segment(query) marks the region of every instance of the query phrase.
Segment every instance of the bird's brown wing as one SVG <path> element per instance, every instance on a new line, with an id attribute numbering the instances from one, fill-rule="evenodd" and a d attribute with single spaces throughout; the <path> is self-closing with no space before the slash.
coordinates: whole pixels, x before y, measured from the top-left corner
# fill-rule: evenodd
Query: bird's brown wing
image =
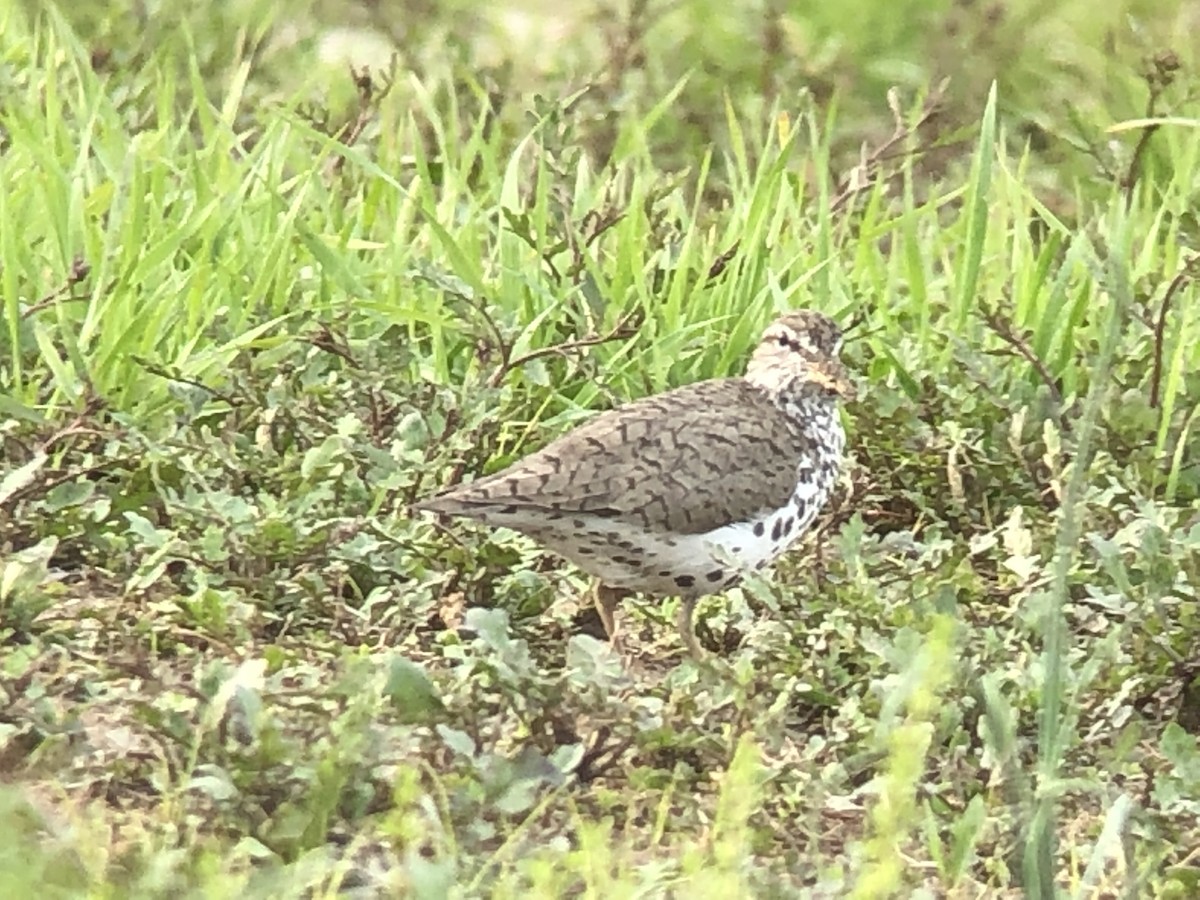
<path id="1" fill-rule="evenodd" d="M 489 510 L 510 508 L 551 513 L 586 515 L 625 521 L 650 530 L 701 533 L 783 506 L 794 488 L 798 464 L 817 450 L 803 432 L 787 420 L 763 392 L 740 379 L 724 379 L 697 383 L 637 401 L 602 414 L 503 471 L 448 491 L 418 506 L 431 511 L 485 518 Z"/>

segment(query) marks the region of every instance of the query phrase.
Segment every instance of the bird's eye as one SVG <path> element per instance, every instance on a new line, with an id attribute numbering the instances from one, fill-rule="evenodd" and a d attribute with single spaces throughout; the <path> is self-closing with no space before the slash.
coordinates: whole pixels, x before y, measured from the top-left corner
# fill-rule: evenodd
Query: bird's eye
<path id="1" fill-rule="evenodd" d="M 781 334 L 778 338 L 778 342 L 779 346 L 786 348 L 791 348 L 793 345 L 791 340 L 787 334 Z"/>

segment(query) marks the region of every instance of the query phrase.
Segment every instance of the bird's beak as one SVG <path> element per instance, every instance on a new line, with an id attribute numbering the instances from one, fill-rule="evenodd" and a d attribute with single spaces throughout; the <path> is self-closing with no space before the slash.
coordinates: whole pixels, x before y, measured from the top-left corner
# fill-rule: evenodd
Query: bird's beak
<path id="1" fill-rule="evenodd" d="M 836 360 L 815 365 L 810 370 L 810 380 L 836 394 L 848 402 L 852 402 L 857 397 L 857 390 L 846 368 L 840 361 Z"/>

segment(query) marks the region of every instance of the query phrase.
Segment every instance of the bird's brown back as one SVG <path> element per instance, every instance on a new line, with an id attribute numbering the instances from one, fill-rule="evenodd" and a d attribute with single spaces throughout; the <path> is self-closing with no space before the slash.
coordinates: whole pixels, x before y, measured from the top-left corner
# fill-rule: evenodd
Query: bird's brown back
<path id="1" fill-rule="evenodd" d="M 790 420 L 762 389 L 739 377 L 701 382 L 642 399 L 600 415 L 501 472 L 451 490 L 418 505 L 421 509 L 488 520 L 489 510 L 536 511 L 612 519 L 650 531 L 700 534 L 784 506 L 796 485 L 797 468 L 807 456 L 816 468 L 820 449 L 799 423 Z"/>

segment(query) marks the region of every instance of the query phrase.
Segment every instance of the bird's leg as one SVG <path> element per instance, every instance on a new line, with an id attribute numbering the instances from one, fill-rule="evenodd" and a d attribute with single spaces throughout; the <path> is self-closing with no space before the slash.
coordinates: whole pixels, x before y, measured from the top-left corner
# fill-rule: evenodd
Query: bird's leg
<path id="1" fill-rule="evenodd" d="M 700 647 L 695 635 L 693 623 L 693 613 L 697 601 L 696 597 L 682 596 L 677 613 L 676 625 L 685 647 L 692 658 L 698 661 L 702 659 L 704 654 Z"/>
<path id="2" fill-rule="evenodd" d="M 594 590 L 594 604 L 603 626 L 613 648 L 619 650 L 621 642 L 616 627 L 614 613 L 617 606 L 627 593 L 622 589 L 611 587 L 597 581 Z"/>

